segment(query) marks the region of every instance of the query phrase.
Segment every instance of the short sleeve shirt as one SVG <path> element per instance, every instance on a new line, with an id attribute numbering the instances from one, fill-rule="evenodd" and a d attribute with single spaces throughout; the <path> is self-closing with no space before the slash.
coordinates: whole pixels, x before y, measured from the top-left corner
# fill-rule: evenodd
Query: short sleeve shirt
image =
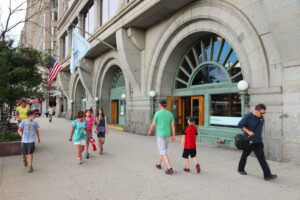
<path id="1" fill-rule="evenodd" d="M 86 140 L 86 137 L 84 133 L 84 129 L 86 129 L 86 121 L 84 120 L 81 122 L 77 120 L 73 120 L 75 121 L 72 121 L 72 126 L 73 126 L 75 130 L 74 129 L 73 139 L 72 137 L 73 142 L 79 142 L 81 140 Z"/>
<path id="2" fill-rule="evenodd" d="M 170 111 L 166 110 L 159 110 L 161 111 L 157 111 L 154 116 L 153 123 L 155 124 L 156 128 L 156 136 L 159 137 L 170 137 L 172 132 L 171 127 L 172 123 L 174 123 L 174 117 L 172 113 Z"/>
<path id="3" fill-rule="evenodd" d="M 92 117 L 88 118 L 85 118 L 86 124 L 86 129 L 88 133 L 92 133 L 92 129 L 94 121 L 94 118 Z"/>
<path id="4" fill-rule="evenodd" d="M 39 127 L 38 123 L 36 121 L 32 120 L 22 120 L 19 126 L 23 131 L 22 138 L 22 143 L 31 143 L 35 142 L 36 129 L 40 128 Z"/>
<path id="5" fill-rule="evenodd" d="M 27 113 L 29 110 L 29 106 L 24 107 L 20 106 L 19 105 L 16 109 L 17 113 L 18 111 L 19 119 L 17 120 L 23 121 L 21 120 L 26 120 L 27 118 Z"/>
<path id="6" fill-rule="evenodd" d="M 196 149 L 196 139 L 198 132 L 197 134 L 197 130 L 196 126 L 192 125 L 190 125 L 186 128 L 185 133 L 185 139 L 184 148 L 187 149 Z"/>

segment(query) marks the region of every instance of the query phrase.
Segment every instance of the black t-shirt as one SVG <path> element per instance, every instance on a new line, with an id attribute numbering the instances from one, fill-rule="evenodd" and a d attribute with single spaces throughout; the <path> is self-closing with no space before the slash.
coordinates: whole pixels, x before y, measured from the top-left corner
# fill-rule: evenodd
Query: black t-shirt
<path id="1" fill-rule="evenodd" d="M 238 123 L 238 127 L 242 129 L 244 127 L 253 132 L 254 132 L 255 135 L 249 138 L 250 140 L 251 141 L 255 143 L 262 143 L 262 134 L 264 122 L 264 118 L 262 117 L 260 118 L 256 116 L 251 112 L 245 114 L 241 121 Z M 244 132 L 244 135 L 248 137 L 248 134 Z"/>

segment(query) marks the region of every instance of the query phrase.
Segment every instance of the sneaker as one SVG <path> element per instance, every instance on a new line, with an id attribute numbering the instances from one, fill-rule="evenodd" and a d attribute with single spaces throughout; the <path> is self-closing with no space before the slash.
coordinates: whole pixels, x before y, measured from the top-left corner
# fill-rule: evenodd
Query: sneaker
<path id="1" fill-rule="evenodd" d="M 196 168 L 197 173 L 200 173 L 201 171 L 200 165 L 198 164 L 197 163 Z"/>
<path id="2" fill-rule="evenodd" d="M 158 169 L 162 169 L 161 165 L 160 164 L 156 164 L 156 168 Z"/>
<path id="3" fill-rule="evenodd" d="M 186 168 L 182 169 L 186 172 L 190 172 L 190 169 Z"/>
<path id="4" fill-rule="evenodd" d="M 28 173 L 32 173 L 33 172 L 33 168 L 34 167 L 30 166 L 28 168 Z"/>
<path id="5" fill-rule="evenodd" d="M 28 165 L 27 160 L 23 160 L 23 164 L 26 168 Z"/>
<path id="6" fill-rule="evenodd" d="M 85 153 L 85 158 L 88 159 L 89 157 L 89 153 Z"/>
<path id="7" fill-rule="evenodd" d="M 267 181 L 269 181 L 277 178 L 277 175 L 276 174 L 272 174 L 269 176 L 263 178 Z"/>
<path id="8" fill-rule="evenodd" d="M 239 173 L 242 175 L 248 175 L 246 174 L 248 173 L 243 170 L 238 170 L 238 174 Z"/>
<path id="9" fill-rule="evenodd" d="M 165 171 L 165 174 L 170 175 L 174 173 L 172 168 L 168 169 Z"/>

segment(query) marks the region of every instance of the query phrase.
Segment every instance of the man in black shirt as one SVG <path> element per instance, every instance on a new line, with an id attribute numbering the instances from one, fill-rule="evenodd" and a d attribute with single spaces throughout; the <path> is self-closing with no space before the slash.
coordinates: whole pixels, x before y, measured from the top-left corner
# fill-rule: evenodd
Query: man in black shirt
<path id="1" fill-rule="evenodd" d="M 255 111 L 250 113 L 246 114 L 240 122 L 239 121 L 238 127 L 242 129 L 244 133 L 244 136 L 249 138 L 250 143 L 249 148 L 245 149 L 242 154 L 239 164 L 238 168 L 238 172 L 242 175 L 248 175 L 245 171 L 245 167 L 247 160 L 247 158 L 251 153 L 253 150 L 259 162 L 264 174 L 264 179 L 267 180 L 276 179 L 277 175 L 271 173 L 271 171 L 265 157 L 264 150 L 264 145 L 262 139 L 262 134 L 264 122 L 263 114 L 264 115 L 266 111 L 266 106 L 263 104 L 259 104 L 255 107 Z"/>

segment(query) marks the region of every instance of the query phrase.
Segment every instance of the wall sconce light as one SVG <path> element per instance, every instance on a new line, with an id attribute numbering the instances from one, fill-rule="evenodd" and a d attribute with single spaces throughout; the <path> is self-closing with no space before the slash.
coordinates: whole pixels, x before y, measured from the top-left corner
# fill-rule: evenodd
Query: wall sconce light
<path id="1" fill-rule="evenodd" d="M 152 98 L 154 98 L 156 96 L 156 92 L 152 90 L 149 92 L 149 96 Z"/>

